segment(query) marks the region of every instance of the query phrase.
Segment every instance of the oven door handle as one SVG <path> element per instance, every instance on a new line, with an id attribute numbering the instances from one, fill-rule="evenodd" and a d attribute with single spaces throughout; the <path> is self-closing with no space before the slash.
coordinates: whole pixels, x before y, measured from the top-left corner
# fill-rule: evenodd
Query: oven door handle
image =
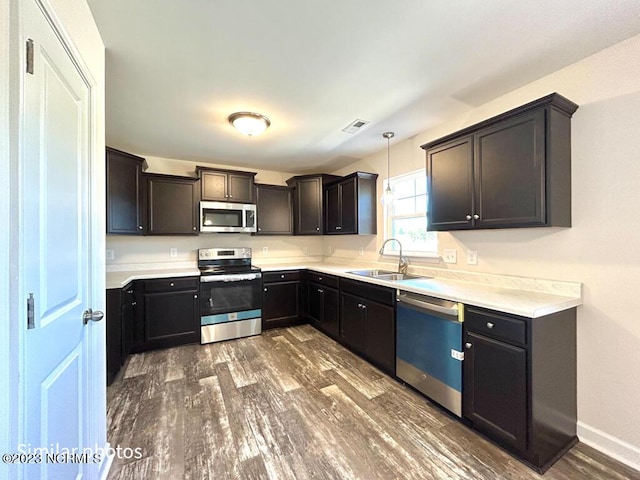
<path id="1" fill-rule="evenodd" d="M 246 281 L 255 280 L 261 278 L 261 273 L 254 273 L 250 274 L 234 274 L 224 275 L 226 274 L 218 275 L 207 275 L 201 276 L 201 283 L 218 282 L 231 282 Z"/>

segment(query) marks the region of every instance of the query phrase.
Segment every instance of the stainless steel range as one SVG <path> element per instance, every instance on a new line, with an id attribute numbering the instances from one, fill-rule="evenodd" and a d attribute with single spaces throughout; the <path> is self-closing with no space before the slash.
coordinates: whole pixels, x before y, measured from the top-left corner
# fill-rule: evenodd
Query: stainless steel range
<path id="1" fill-rule="evenodd" d="M 201 343 L 203 344 L 261 334 L 261 312 L 262 302 L 260 269 L 251 265 L 251 248 L 209 248 L 198 250 L 198 267 L 201 271 L 200 298 L 201 328 Z"/>

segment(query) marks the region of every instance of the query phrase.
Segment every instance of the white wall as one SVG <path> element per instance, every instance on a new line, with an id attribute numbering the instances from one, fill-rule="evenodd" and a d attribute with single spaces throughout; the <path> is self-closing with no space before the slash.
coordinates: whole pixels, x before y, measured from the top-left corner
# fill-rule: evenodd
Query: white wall
<path id="1" fill-rule="evenodd" d="M 566 229 L 554 228 L 489 230 L 438 234 L 439 250 L 455 247 L 458 251 L 458 264 L 439 267 L 584 282 L 584 305 L 578 309 L 578 437 L 640 469 L 640 324 L 637 320 L 636 296 L 640 290 L 640 255 L 636 256 L 636 248 L 640 247 L 640 224 L 636 219 L 640 210 L 640 36 L 636 36 L 530 84 L 392 147 L 392 176 L 424 166 L 425 157 L 420 145 L 555 91 L 580 105 L 572 120 L 572 149 L 573 227 Z M 386 148 L 342 170 L 378 171 L 386 179 Z M 337 245 L 336 256 L 353 257 L 362 240 L 355 237 L 327 240 Z M 466 249 L 478 250 L 478 266 L 465 265 Z M 369 246 L 375 249 L 382 241 L 381 235 Z M 379 214 L 379 232 L 382 232 L 382 220 Z"/>

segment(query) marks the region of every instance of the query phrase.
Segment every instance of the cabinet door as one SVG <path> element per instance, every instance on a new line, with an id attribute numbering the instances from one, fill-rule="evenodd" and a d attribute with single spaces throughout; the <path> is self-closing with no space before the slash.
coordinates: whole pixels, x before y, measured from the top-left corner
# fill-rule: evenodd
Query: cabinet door
<path id="1" fill-rule="evenodd" d="M 358 234 L 358 201 L 357 178 L 352 178 L 339 184 L 340 211 L 341 213 L 341 226 L 340 233 L 345 234 Z"/>
<path id="2" fill-rule="evenodd" d="M 330 335 L 337 337 L 339 333 L 339 295 L 338 290 L 331 288 L 323 287 L 323 312 L 322 323 L 321 325 L 323 330 Z"/>
<path id="3" fill-rule="evenodd" d="M 198 194 L 196 180 L 165 177 L 148 175 L 148 198 L 149 222 L 148 235 L 174 235 L 187 234 L 196 235 L 198 231 L 197 209 L 198 205 Z"/>
<path id="4" fill-rule="evenodd" d="M 106 200 L 107 206 L 106 217 L 108 234 L 121 234 L 140 235 L 144 234 L 144 220 L 145 214 L 144 203 L 145 199 L 144 182 L 141 177 L 144 159 L 107 148 L 106 153 Z"/>
<path id="5" fill-rule="evenodd" d="M 201 185 L 201 199 L 207 201 L 228 201 L 227 180 L 227 174 L 223 172 L 207 171 L 200 171 Z"/>
<path id="6" fill-rule="evenodd" d="M 307 315 L 313 324 L 318 327 L 321 325 L 324 317 L 324 291 L 322 286 L 314 283 L 309 283 L 307 286 Z"/>
<path id="7" fill-rule="evenodd" d="M 320 177 L 316 178 L 310 178 L 300 179 L 296 182 L 295 193 L 296 203 L 295 216 L 295 233 L 301 235 L 320 235 L 322 232 L 322 182 Z"/>
<path id="8" fill-rule="evenodd" d="M 256 192 L 257 214 L 257 235 L 293 235 L 292 192 L 290 188 L 286 187 L 266 185 L 256 185 Z"/>
<path id="9" fill-rule="evenodd" d="M 340 297 L 341 298 L 340 315 L 340 336 L 343 342 L 352 348 L 361 352 L 365 352 L 365 346 L 366 342 L 365 335 L 366 324 L 362 300 L 358 297 L 343 292 Z"/>
<path id="10" fill-rule="evenodd" d="M 121 308 L 122 316 L 121 320 L 122 342 L 122 356 L 121 363 L 123 363 L 126 358 L 132 351 L 134 343 L 134 335 L 135 313 L 137 303 L 134 296 L 134 291 L 132 286 L 124 288 L 122 295 L 122 301 Z"/>
<path id="11" fill-rule="evenodd" d="M 196 342 L 200 340 L 199 312 L 197 291 L 191 290 L 184 291 L 144 293 L 144 339 L 145 349 L 167 347 Z"/>
<path id="12" fill-rule="evenodd" d="M 395 373 L 395 312 L 393 307 L 370 301 L 363 301 L 365 317 L 366 331 L 366 345 L 365 352 L 372 362 L 387 372 Z"/>
<path id="13" fill-rule="evenodd" d="M 339 184 L 335 183 L 325 188 L 324 193 L 324 200 L 325 232 L 327 234 L 331 234 L 340 233 L 342 227 L 341 226 L 342 219 L 341 218 L 341 209 Z"/>
<path id="14" fill-rule="evenodd" d="M 474 136 L 475 160 L 475 214 L 479 216 L 475 223 L 477 227 L 487 228 L 517 226 L 536 226 L 545 224 L 545 118 L 543 109 L 532 113 L 518 116 L 493 127 L 482 130 Z"/>
<path id="15" fill-rule="evenodd" d="M 262 324 L 263 330 L 271 328 L 286 326 L 296 324 L 300 317 L 300 282 L 295 281 L 293 282 L 288 282 L 264 284 L 263 291 Z"/>
<path id="16" fill-rule="evenodd" d="M 506 443 L 523 452 L 526 450 L 527 416 L 527 353 L 524 349 L 468 331 L 465 334 L 465 358 L 463 364 L 463 416 L 473 422 L 475 427 L 489 435 Z"/>
<path id="17" fill-rule="evenodd" d="M 112 383 L 120 368 L 122 362 L 121 343 L 121 301 L 120 297 L 121 293 L 121 289 L 108 289 L 106 292 L 106 354 L 107 376 L 107 386 Z"/>
<path id="18" fill-rule="evenodd" d="M 446 231 L 472 228 L 473 212 L 473 162 L 472 137 L 466 137 L 427 151 L 427 176 L 429 201 L 427 214 L 428 230 Z"/>
<path id="19" fill-rule="evenodd" d="M 249 176 L 240 174 L 229 173 L 228 176 L 228 201 L 243 203 L 253 203 L 253 197 L 254 185 L 253 176 Z"/>

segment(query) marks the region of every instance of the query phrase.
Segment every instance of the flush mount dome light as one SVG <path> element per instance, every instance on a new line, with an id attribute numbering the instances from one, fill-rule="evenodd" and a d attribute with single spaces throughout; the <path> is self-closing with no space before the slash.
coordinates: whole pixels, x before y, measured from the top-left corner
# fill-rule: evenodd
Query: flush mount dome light
<path id="1" fill-rule="evenodd" d="M 240 132 L 248 136 L 255 136 L 260 134 L 266 130 L 270 125 L 270 120 L 265 116 L 257 113 L 247 112 L 237 112 L 232 114 L 228 117 L 229 123 L 233 125 Z"/>

